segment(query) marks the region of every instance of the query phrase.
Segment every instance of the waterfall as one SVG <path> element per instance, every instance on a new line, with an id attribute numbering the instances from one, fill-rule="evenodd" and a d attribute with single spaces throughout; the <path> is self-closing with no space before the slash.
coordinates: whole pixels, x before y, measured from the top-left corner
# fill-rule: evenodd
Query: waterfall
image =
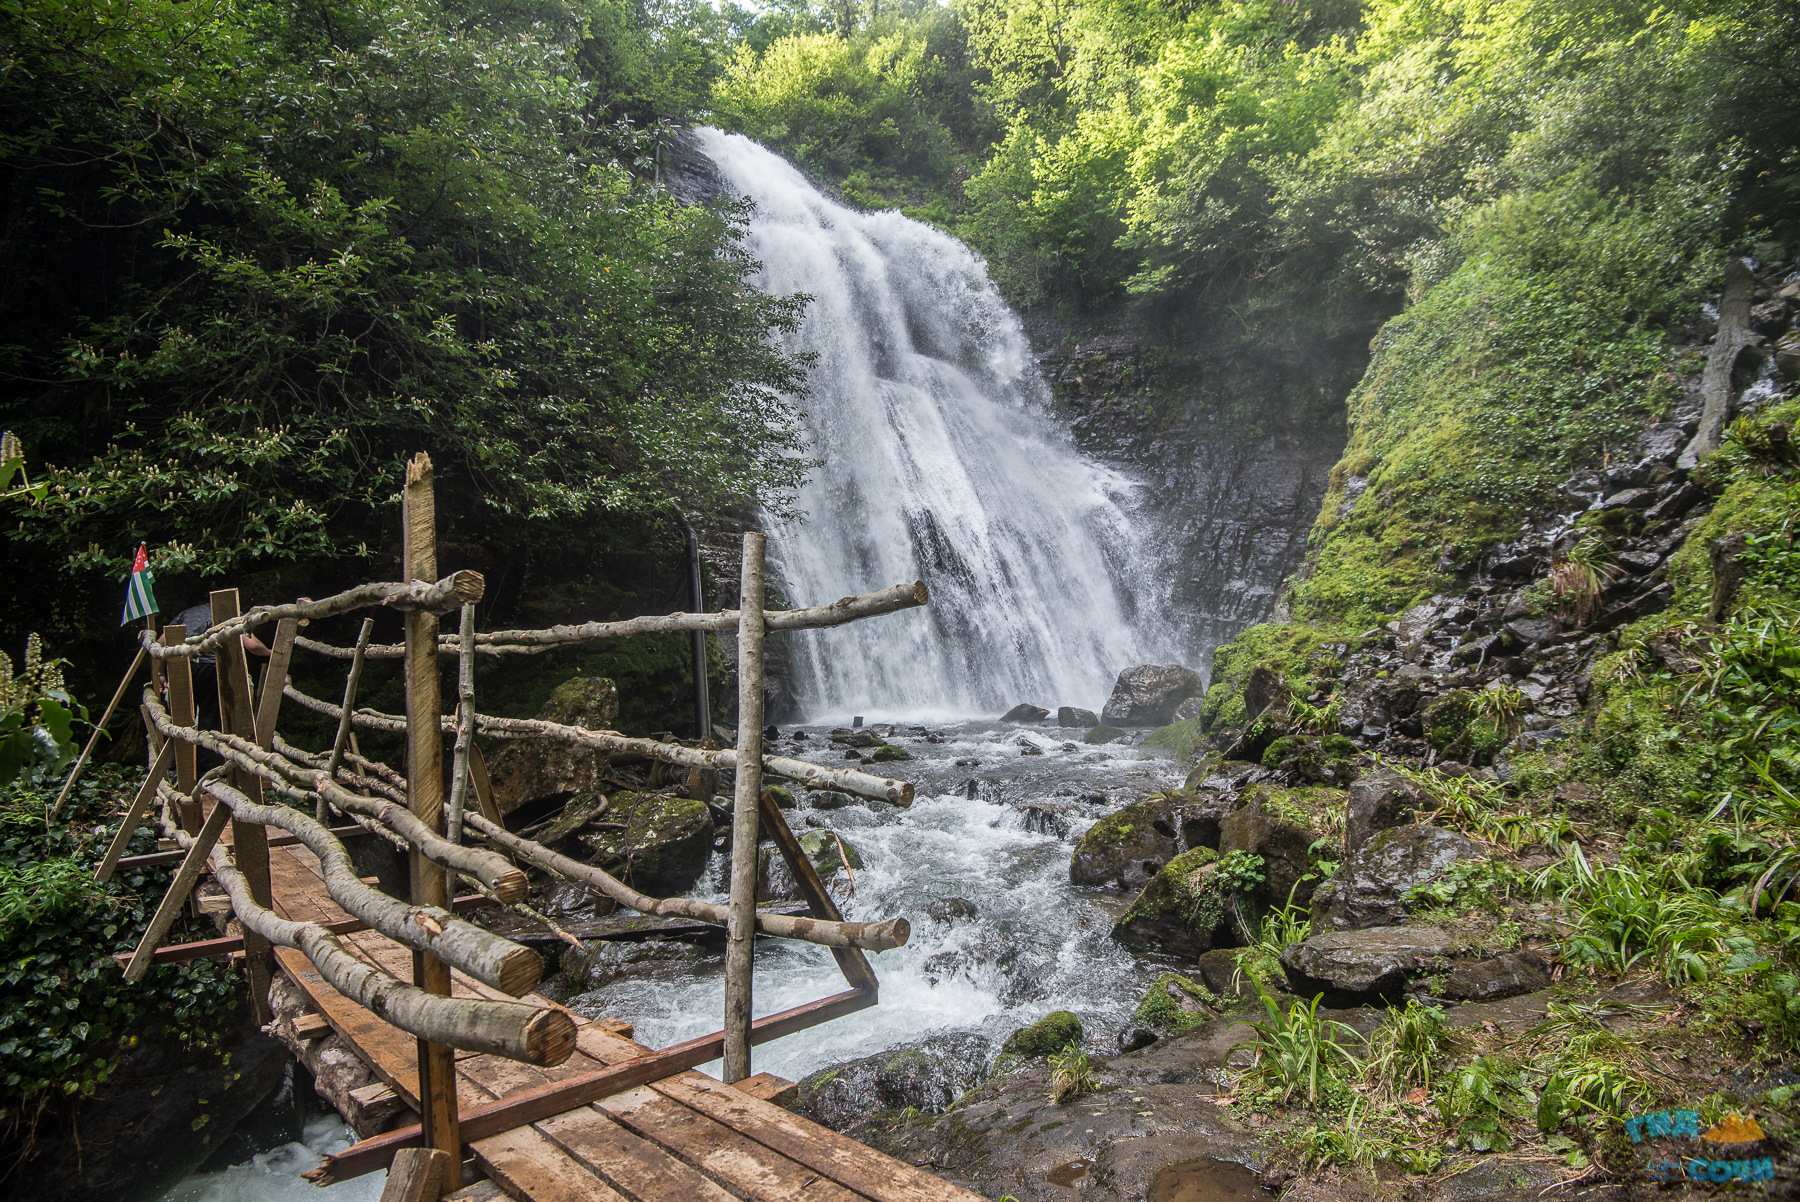
<path id="1" fill-rule="evenodd" d="M 1157 632 L 1165 607 L 1131 517 L 1135 482 L 1082 456 L 1048 410 L 1048 393 L 1018 317 L 994 289 L 981 259 L 955 238 L 894 212 L 861 213 L 832 202 L 781 157 L 743 137 L 702 128 L 696 142 L 732 191 L 754 202 L 746 243 L 761 265 L 755 284 L 769 293 L 813 296 L 800 329 L 782 338 L 785 349 L 815 355 L 805 407 L 811 454 L 821 462 L 797 497 L 801 518 L 771 527 L 771 557 L 791 601 L 810 605 L 912 579 L 924 579 L 932 596 L 927 609 L 799 637 L 796 685 L 806 710 L 820 719 L 864 712 L 889 717 L 997 714 L 1019 702 L 1100 709 L 1119 670 L 1136 663 L 1174 658 L 1177 649 Z"/>

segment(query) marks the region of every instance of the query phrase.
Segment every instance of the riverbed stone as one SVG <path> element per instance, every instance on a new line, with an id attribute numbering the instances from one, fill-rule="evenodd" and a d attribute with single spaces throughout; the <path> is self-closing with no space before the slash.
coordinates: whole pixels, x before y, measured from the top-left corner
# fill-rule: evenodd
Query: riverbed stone
<path id="1" fill-rule="evenodd" d="M 1320 934 L 1288 947 L 1280 958 L 1292 991 L 1305 999 L 1324 992 L 1328 1002 L 1353 1004 L 1382 1000 L 1395 1001 L 1411 979 L 1444 969 L 1457 940 L 1451 932 L 1437 927 L 1385 927 Z"/>
<path id="2" fill-rule="evenodd" d="M 879 1110 L 903 1110 L 910 1107 L 928 1115 L 938 1113 L 985 1077 L 992 1047 L 984 1037 L 966 1033 L 930 1038 L 831 1066 L 805 1077 L 799 1084 L 794 1110 L 832 1129 L 847 1130 Z"/>
<path id="3" fill-rule="evenodd" d="M 1418 810 L 1429 808 L 1429 799 L 1418 785 L 1390 769 L 1383 769 L 1358 778 L 1349 788 L 1345 819 L 1344 845 L 1346 854 L 1353 852 L 1367 842 L 1378 831 L 1412 823 Z"/>
<path id="4" fill-rule="evenodd" d="M 1062 706 L 1057 711 L 1058 726 L 1068 728 L 1091 728 L 1100 725 L 1100 718 L 1092 711 L 1076 707 Z"/>
<path id="5" fill-rule="evenodd" d="M 1123 670 L 1117 679 L 1113 692 L 1102 711 L 1104 721 L 1115 726 L 1143 726 L 1160 727 L 1169 723 L 1181 702 L 1203 692 L 1203 681 L 1197 672 L 1180 665 L 1140 665 Z"/>
<path id="6" fill-rule="evenodd" d="M 527 804 L 552 798 L 596 791 L 609 757 L 597 749 L 549 740 L 509 740 L 488 759 L 496 804 L 503 815 Z M 592 730 L 612 730 L 616 725 L 620 706 L 615 684 L 608 678 L 575 676 L 556 687 L 536 718 Z"/>
<path id="7" fill-rule="evenodd" d="M 1312 899 L 1313 930 L 1339 932 L 1398 924 L 1406 917 L 1405 895 L 1411 890 L 1437 877 L 1458 860 L 1483 856 L 1482 846 L 1456 832 L 1426 824 L 1414 823 L 1378 831 L 1345 859 L 1329 882 Z"/>
<path id="8" fill-rule="evenodd" d="M 1226 912 L 1227 899 L 1215 884 L 1212 871 L 1219 854 L 1208 848 L 1197 848 L 1178 854 L 1158 871 L 1113 928 L 1113 936 L 1129 946 L 1146 947 L 1174 956 L 1193 958 L 1213 947 L 1229 921 Z"/>
<path id="9" fill-rule="evenodd" d="M 1085 734 L 1083 742 L 1090 744 L 1101 744 L 1115 741 L 1125 736 L 1127 732 L 1120 728 L 1103 724 L 1092 728 Z"/>
<path id="10" fill-rule="evenodd" d="M 624 827 L 591 827 L 575 837 L 588 849 L 588 860 L 651 896 L 666 897 L 686 893 L 698 880 L 711 853 L 713 829 L 711 811 L 702 801 L 670 793 L 639 793 L 618 789 L 610 795 L 610 804 L 602 819 Z"/>
<path id="11" fill-rule="evenodd" d="M 1145 992 L 1133 1013 L 1132 1020 L 1162 1033 L 1183 1033 L 1194 1030 L 1213 1018 L 1220 999 L 1205 983 L 1177 973 L 1165 973 L 1160 975 Z"/>
<path id="12" fill-rule="evenodd" d="M 1110 886 L 1124 890 L 1142 890 L 1159 870 L 1179 852 L 1178 833 L 1171 804 L 1161 796 L 1126 806 L 1100 819 L 1085 833 L 1072 854 L 1070 865 L 1070 883 L 1080 886 Z"/>
<path id="13" fill-rule="evenodd" d="M 1319 788 L 1287 789 L 1264 781 L 1245 790 L 1241 805 L 1220 823 L 1219 851 L 1223 854 L 1239 851 L 1261 857 L 1265 880 L 1254 892 L 1254 897 L 1265 905 L 1280 906 L 1289 902 L 1302 907 L 1310 901 L 1316 883 L 1306 879 L 1311 873 L 1310 847 L 1323 836 L 1323 811 L 1341 802 L 1343 791 Z"/>
<path id="14" fill-rule="evenodd" d="M 1049 716 L 1049 711 L 1045 708 L 1027 703 L 1022 703 L 1012 708 L 999 719 L 1003 722 L 1022 723 L 1039 723 Z"/>
<path id="15" fill-rule="evenodd" d="M 799 833 L 797 841 L 821 878 L 828 886 L 846 866 L 853 871 L 862 867 L 863 862 L 859 852 L 851 841 L 828 830 L 816 829 Z M 784 858 L 774 846 L 766 844 L 758 848 L 758 902 L 803 900 L 802 894 Z"/>
<path id="16" fill-rule="evenodd" d="M 1440 992 L 1443 997 L 1453 1000 L 1478 1002 L 1493 1001 L 1524 995 L 1548 988 L 1551 982 L 1547 963 L 1535 952 L 1528 950 L 1506 954 L 1492 959 L 1459 965 L 1450 975 Z"/>
<path id="17" fill-rule="evenodd" d="M 1083 1037 L 1083 1028 L 1078 1016 L 1068 1010 L 1051 1011 L 1032 1024 L 1014 1031 L 1002 1044 L 1001 1054 L 1025 1057 L 1045 1057 L 1079 1045 Z"/>

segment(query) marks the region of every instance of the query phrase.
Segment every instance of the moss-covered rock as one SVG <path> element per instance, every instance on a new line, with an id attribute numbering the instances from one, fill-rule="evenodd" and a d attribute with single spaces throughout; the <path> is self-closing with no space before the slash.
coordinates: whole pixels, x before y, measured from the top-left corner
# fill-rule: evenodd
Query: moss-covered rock
<path id="1" fill-rule="evenodd" d="M 1084 1034 L 1078 1017 L 1069 1011 L 1053 1011 L 1030 1025 L 1013 1032 L 1002 1045 L 1001 1054 L 1028 1057 L 1045 1057 L 1079 1044 Z"/>
<path id="2" fill-rule="evenodd" d="M 797 840 L 820 877 L 828 886 L 847 867 L 853 871 L 862 867 L 863 860 L 853 843 L 827 830 L 809 830 L 798 835 Z M 784 859 L 773 845 L 764 844 L 758 851 L 758 902 L 801 900 L 802 896 L 797 884 Z"/>
<path id="3" fill-rule="evenodd" d="M 886 762 L 912 760 L 912 755 L 908 751 L 900 747 L 892 745 L 884 745 L 875 749 L 869 757 L 872 762 Z"/>
<path id="4" fill-rule="evenodd" d="M 497 805 L 503 815 L 534 801 L 594 792 L 599 790 L 601 772 L 609 761 L 605 754 L 592 748 L 548 740 L 510 740 L 488 760 Z M 595 730 L 612 730 L 618 721 L 619 697 L 614 683 L 606 678 L 576 676 L 557 687 L 537 715 L 538 719 Z"/>
<path id="5" fill-rule="evenodd" d="M 1130 945 L 1150 947 L 1168 954 L 1191 959 L 1212 948 L 1229 928 L 1228 899 L 1212 871 L 1219 853 L 1202 847 L 1179 854 L 1155 874 L 1114 927 L 1113 936 Z"/>
<path id="6" fill-rule="evenodd" d="M 1111 742 L 1124 737 L 1126 732 L 1119 728 L 1106 725 L 1099 725 L 1089 730 L 1083 738 L 1083 742 L 1089 744 L 1101 744 Z"/>
<path id="7" fill-rule="evenodd" d="M 791 810 L 796 808 L 798 804 L 792 792 L 785 787 L 777 784 L 765 784 L 764 790 L 781 810 Z"/>
<path id="8" fill-rule="evenodd" d="M 1316 882 L 1304 879 L 1313 873 L 1310 849 L 1321 840 L 1331 840 L 1342 828 L 1345 791 L 1319 787 L 1287 788 L 1264 782 L 1245 789 L 1241 806 L 1222 821 L 1220 829 L 1220 852 L 1242 851 L 1263 858 L 1265 882 L 1254 891 L 1255 900 L 1266 907 L 1286 904 L 1291 893 L 1296 905 L 1304 906 L 1309 902 Z"/>
<path id="9" fill-rule="evenodd" d="M 645 893 L 661 897 L 686 893 L 698 880 L 711 853 L 713 827 L 710 809 L 701 801 L 669 793 L 639 793 L 619 789 L 609 796 L 611 804 L 601 818 L 610 825 L 589 827 L 576 836 L 588 850 L 590 860 Z"/>
<path id="10" fill-rule="evenodd" d="M 1174 858 L 1179 848 L 1174 807 L 1165 796 L 1127 805 L 1097 821 L 1083 836 L 1071 856 L 1070 877 L 1072 884 L 1141 890 L 1164 864 Z"/>
<path id="11" fill-rule="evenodd" d="M 1221 999 L 1204 985 L 1176 973 L 1166 973 L 1159 976 L 1146 991 L 1133 1014 L 1132 1021 L 1164 1033 L 1182 1033 L 1196 1029 L 1214 1016 L 1215 1012 L 1223 1007 Z"/>

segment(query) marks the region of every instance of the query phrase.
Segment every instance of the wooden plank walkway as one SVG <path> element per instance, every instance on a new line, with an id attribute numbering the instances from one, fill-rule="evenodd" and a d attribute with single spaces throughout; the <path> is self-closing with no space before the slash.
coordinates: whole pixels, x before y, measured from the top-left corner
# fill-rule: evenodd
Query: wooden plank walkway
<path id="1" fill-rule="evenodd" d="M 980 1202 L 979 1196 L 808 1121 L 766 1101 L 766 1094 L 787 1084 L 764 1074 L 732 1087 L 697 1071 L 689 1071 L 470 1144 L 480 1169 L 509 1196 L 531 1202 L 858 1202 Z M 298 951 L 276 948 L 280 968 L 384 1083 L 416 1110 L 420 1105 L 415 1039 L 337 993 Z M 488 1054 L 457 1053 L 458 1097 L 467 1107 L 635 1058 L 651 1050 L 630 1040 L 631 1027 L 610 1019 L 590 1020 L 571 1014 L 578 1026 L 577 1050 L 567 1063 L 546 1070 Z M 269 851 L 273 898 L 277 911 L 293 920 L 328 922 L 349 917 L 329 896 L 315 857 L 297 845 Z M 341 936 L 345 948 L 403 979 L 411 979 L 412 952 L 374 931 Z M 507 996 L 457 972 L 452 974 L 453 996 L 499 998 Z M 546 1007 L 556 1004 L 533 993 L 520 1000 Z"/>

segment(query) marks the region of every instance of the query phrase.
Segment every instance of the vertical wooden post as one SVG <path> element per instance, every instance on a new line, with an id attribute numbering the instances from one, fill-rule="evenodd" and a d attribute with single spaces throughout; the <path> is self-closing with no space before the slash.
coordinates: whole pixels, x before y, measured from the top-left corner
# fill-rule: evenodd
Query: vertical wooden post
<path id="1" fill-rule="evenodd" d="M 178 789 L 184 799 L 179 806 L 179 818 L 183 830 L 190 835 L 198 834 L 203 821 L 202 807 L 193 798 L 193 791 L 198 781 L 197 762 L 197 748 L 184 740 L 177 740 L 175 759 Z M 178 725 L 193 727 L 197 718 L 192 679 L 192 661 L 186 657 L 175 657 L 167 661 L 166 674 L 170 717 Z M 162 630 L 162 641 L 165 646 L 178 645 L 186 639 L 186 627 L 180 624 L 170 624 Z"/>
<path id="2" fill-rule="evenodd" d="M 241 638 L 228 638 L 215 652 L 221 730 L 255 742 L 256 728 L 247 658 Z M 266 829 L 260 825 L 232 819 L 232 853 L 257 905 L 267 908 L 272 905 Z M 272 1017 L 268 1000 L 270 965 L 270 944 L 258 934 L 246 928 L 244 938 L 252 1004 L 260 1022 L 267 1023 Z M 237 589 L 225 589 L 210 593 L 212 619 L 215 626 L 238 617 L 242 610 Z M 254 802 L 260 803 L 263 795 L 261 778 L 241 768 L 231 768 L 232 785 Z"/>
<path id="3" fill-rule="evenodd" d="M 335 783 L 347 744 L 352 741 L 351 724 L 357 689 L 373 627 L 373 618 L 365 617 L 362 622 L 346 681 L 339 722 L 327 768 L 327 777 Z M 323 824 L 328 818 L 328 805 L 322 792 L 317 803 L 315 818 Z"/>
<path id="4" fill-rule="evenodd" d="M 470 745 L 473 739 L 475 720 L 474 672 L 475 656 L 474 604 L 461 606 L 460 621 L 458 676 L 457 737 L 454 751 L 452 783 L 447 824 L 448 839 L 453 843 L 462 843 L 463 810 L 468 789 Z"/>
<path id="5" fill-rule="evenodd" d="M 726 969 L 724 1029 L 724 1079 L 730 1084 L 751 1076 L 750 1048 L 756 881 L 759 834 L 764 628 L 764 535 L 750 531 L 744 535 L 743 545 L 738 653 L 739 696 Z"/>
<path id="6" fill-rule="evenodd" d="M 255 711 L 256 743 L 265 750 L 272 747 L 276 723 L 281 703 L 299 623 L 297 619 L 287 618 L 278 622 Z"/>
<path id="7" fill-rule="evenodd" d="M 412 612 L 405 617 L 405 675 L 407 731 L 407 773 L 409 804 L 416 817 L 432 830 L 443 831 L 443 769 L 437 648 L 439 621 L 435 614 Z M 462 1163 L 453 1048 L 420 1039 L 417 1048 L 424 1145 L 448 1153 L 451 1165 Z M 422 451 L 408 463 L 403 496 L 404 580 L 435 581 L 438 577 L 435 537 L 435 505 L 431 459 Z M 449 907 L 447 873 L 414 850 L 411 855 L 412 903 Z M 433 993 L 448 997 L 451 983 L 449 967 L 433 955 L 414 952 L 414 985 Z"/>

